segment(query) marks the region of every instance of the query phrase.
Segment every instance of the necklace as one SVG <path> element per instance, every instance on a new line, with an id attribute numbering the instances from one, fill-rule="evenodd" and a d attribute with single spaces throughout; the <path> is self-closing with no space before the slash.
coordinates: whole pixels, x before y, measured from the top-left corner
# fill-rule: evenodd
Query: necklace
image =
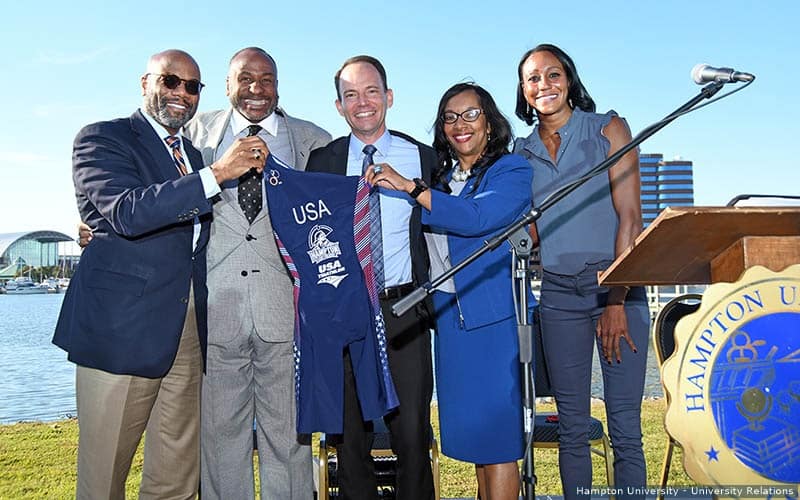
<path id="1" fill-rule="evenodd" d="M 458 164 L 453 168 L 452 180 L 458 182 L 465 182 L 469 178 L 471 170 L 462 170 Z"/>

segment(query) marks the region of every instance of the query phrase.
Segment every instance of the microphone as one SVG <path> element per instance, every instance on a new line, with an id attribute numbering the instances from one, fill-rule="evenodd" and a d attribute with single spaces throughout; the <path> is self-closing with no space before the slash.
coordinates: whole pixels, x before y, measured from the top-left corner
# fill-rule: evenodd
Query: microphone
<path id="1" fill-rule="evenodd" d="M 700 85 L 712 82 L 719 81 L 724 83 L 737 82 L 748 82 L 754 80 L 755 76 L 748 73 L 735 71 L 731 68 L 716 68 L 706 64 L 698 64 L 692 69 L 691 74 L 693 81 Z"/>

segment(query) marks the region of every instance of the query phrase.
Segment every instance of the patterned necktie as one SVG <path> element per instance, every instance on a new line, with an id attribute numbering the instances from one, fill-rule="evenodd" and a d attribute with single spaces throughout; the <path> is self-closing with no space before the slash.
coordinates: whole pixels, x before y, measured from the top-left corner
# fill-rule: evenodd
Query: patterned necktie
<path id="1" fill-rule="evenodd" d="M 262 184 L 263 175 L 251 169 L 239 178 L 238 195 L 238 200 L 241 208 L 249 223 L 251 224 L 261 210 L 263 205 Z M 258 125 L 250 125 L 248 128 L 247 136 L 255 136 L 263 128 Z"/>
<path id="2" fill-rule="evenodd" d="M 378 187 L 373 187 L 369 195 L 370 235 L 370 240 L 372 251 L 373 263 L 373 267 L 378 291 L 382 291 L 385 286 L 384 265 L 382 247 L 381 213 L 379 191 Z M 362 173 L 366 170 L 368 166 L 373 164 L 374 160 L 373 156 L 377 149 L 374 145 L 368 144 L 362 150 L 365 155 L 362 164 Z"/>
<path id="3" fill-rule="evenodd" d="M 181 144 L 181 140 L 180 137 L 174 136 L 169 136 L 164 139 L 168 146 L 172 149 L 173 157 L 176 167 L 182 176 L 188 173 L 187 167 L 180 148 Z"/>

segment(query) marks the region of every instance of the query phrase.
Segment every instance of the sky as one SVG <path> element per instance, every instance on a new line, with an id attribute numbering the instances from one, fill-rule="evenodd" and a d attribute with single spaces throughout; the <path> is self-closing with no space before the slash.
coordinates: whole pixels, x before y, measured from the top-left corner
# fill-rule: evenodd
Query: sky
<path id="1" fill-rule="evenodd" d="M 518 64 L 523 52 L 540 43 L 554 43 L 570 54 L 599 111 L 613 109 L 626 118 L 634 135 L 695 96 L 701 89 L 690 78 L 690 70 L 698 63 L 730 67 L 757 75 L 754 83 L 740 92 L 679 119 L 641 145 L 641 153 L 662 153 L 667 160 L 677 157 L 693 161 L 696 205 L 722 205 L 739 193 L 800 194 L 800 157 L 793 147 L 800 141 L 800 101 L 797 97 L 800 3 L 793 0 L 759 1 L 573 1 L 569 2 L 412 0 L 389 2 L 376 1 L 210 2 L 205 0 L 148 2 L 47 1 L 10 3 L 4 6 L 0 42 L 0 91 L 5 117 L 0 123 L 0 233 L 48 229 L 74 235 L 78 218 L 71 175 L 71 154 L 73 137 L 85 124 L 129 115 L 141 105 L 140 78 L 150 55 L 168 48 L 186 49 L 198 61 L 205 84 L 198 108 L 203 112 L 230 106 L 224 89 L 229 58 L 240 48 L 257 45 L 271 53 L 278 65 L 280 104 L 290 115 L 313 121 L 337 137 L 349 132 L 336 110 L 333 75 L 348 56 L 370 54 L 384 62 L 395 103 L 388 113 L 387 124 L 430 144 L 431 128 L 439 98 L 454 82 L 475 81 L 490 91 L 512 124 L 516 136 L 527 136 L 532 130 L 513 115 Z"/>

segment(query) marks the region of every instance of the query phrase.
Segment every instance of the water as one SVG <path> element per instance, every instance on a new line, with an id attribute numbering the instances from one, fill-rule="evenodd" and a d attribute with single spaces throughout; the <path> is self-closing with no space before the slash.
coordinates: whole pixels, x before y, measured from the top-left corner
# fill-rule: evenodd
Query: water
<path id="1" fill-rule="evenodd" d="M 0 424 L 22 421 L 52 421 L 76 414 L 74 385 L 75 371 L 74 365 L 66 360 L 66 353 L 52 344 L 51 339 L 64 294 L 47 294 L 42 295 L 0 295 L 0 365 L 2 369 L 0 381 Z M 648 366 L 645 384 L 645 397 L 661 397 L 662 393 L 656 361 L 651 347 L 648 354 Z M 599 367 L 599 361 L 595 358 L 592 380 L 592 394 L 596 397 L 602 397 L 602 378 Z"/>
<path id="2" fill-rule="evenodd" d="M 51 343 L 53 332 L 64 294 L 44 294 L 40 295 L 0 295 L 0 365 L 2 369 L 0 381 L 0 423 L 36 420 L 46 421 L 59 419 L 76 414 L 76 408 L 74 388 L 75 374 L 74 364 L 67 361 L 66 353 Z"/>

